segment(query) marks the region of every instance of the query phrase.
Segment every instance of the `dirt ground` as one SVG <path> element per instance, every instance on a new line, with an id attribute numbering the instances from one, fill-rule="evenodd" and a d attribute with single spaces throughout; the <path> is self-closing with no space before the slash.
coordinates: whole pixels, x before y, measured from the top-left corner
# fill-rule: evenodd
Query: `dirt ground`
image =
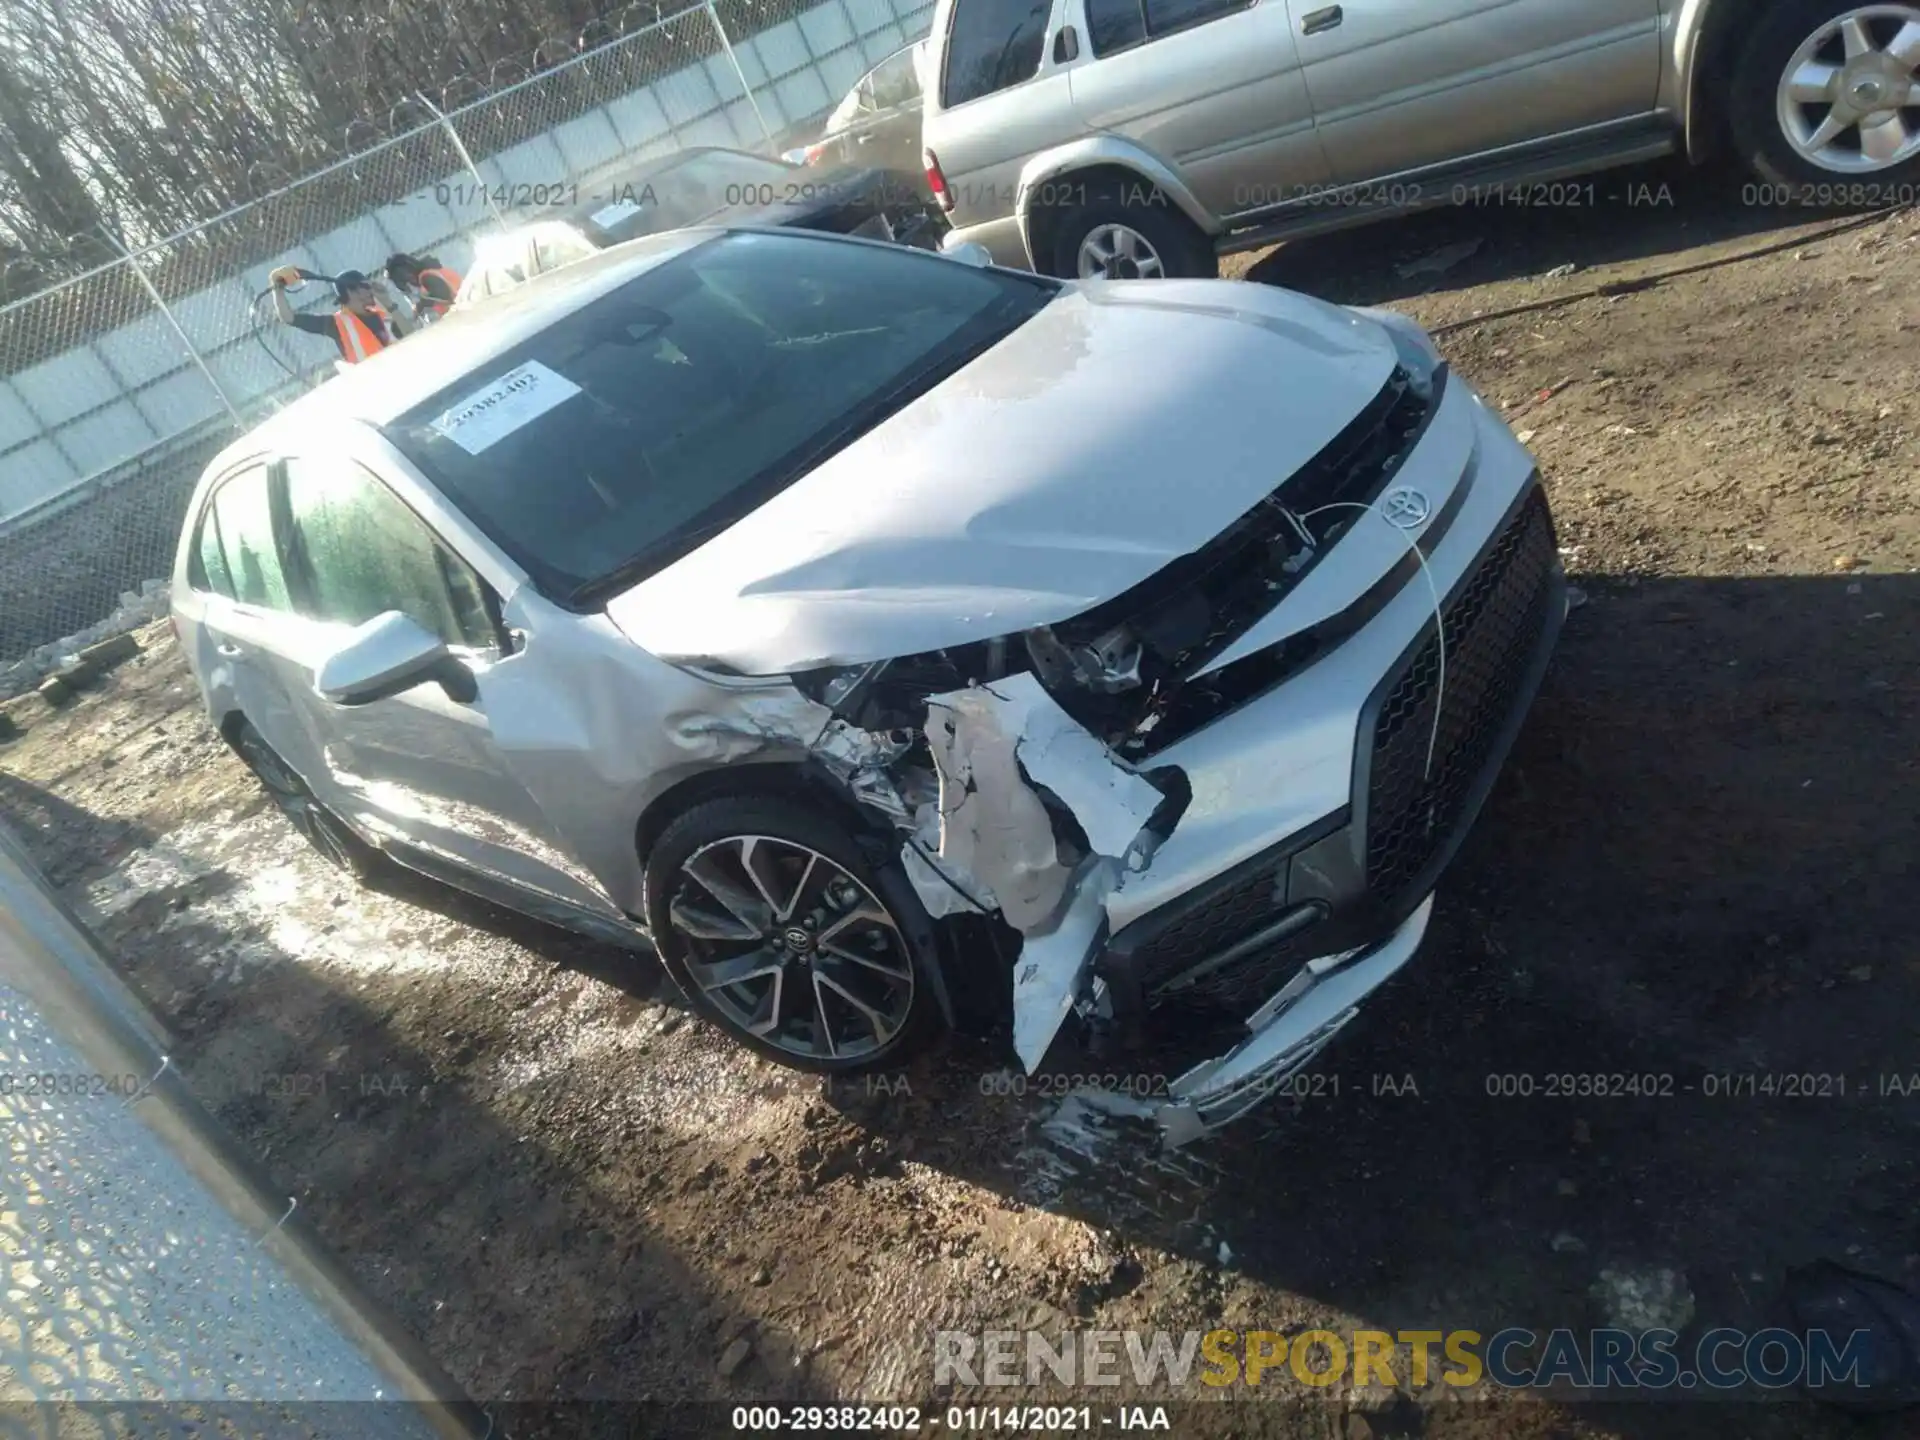
<path id="1" fill-rule="evenodd" d="M 1541 459 L 1580 604 L 1509 768 L 1447 881 L 1424 952 L 1322 1059 L 1323 1092 L 1172 1157 L 1069 1100 L 1020 1093 L 991 1042 L 956 1042 L 886 1087 L 806 1080 L 748 1058 L 686 1016 L 648 958 L 553 933 L 419 880 L 358 892 L 302 846 L 210 732 L 165 626 L 145 632 L 146 651 L 65 712 L 23 709 L 24 735 L 0 747 L 0 810 L 97 926 L 175 1036 L 178 1063 L 353 1268 L 478 1399 L 929 1399 L 933 1327 L 1538 1329 L 1606 1323 L 1603 1272 L 1672 1272 L 1692 1295 L 1692 1329 L 1777 1322 L 1786 1267 L 1821 1257 L 1920 1282 L 1920 1098 L 1881 1092 L 1919 1071 L 1920 958 L 1913 937 L 1920 562 L 1920 219 L 1912 211 L 1831 239 L 1804 238 L 1835 216 L 1744 206 L 1738 178 L 1665 167 L 1600 178 L 1593 207 L 1457 209 L 1235 261 L 1233 273 L 1354 303 L 1398 305 L 1430 326 L 1788 240 L 1780 254 L 1445 334 L 1456 369 L 1502 406 Z M 1912 1432 L 1803 1405 L 1648 1403 L 1602 1410 L 1509 1400 L 1303 1393 L 1272 1384 L 1176 1432 L 1303 1436 L 1879 1437 Z M 1613 1099 L 1546 1098 L 1549 1074 L 1670 1074 L 1670 1094 Z M 1784 1097 L 1729 1078 L 1840 1076 L 1846 1093 Z M 1477 250 L 1437 275 L 1400 268 L 1474 240 Z M 1537 1081 L 1532 1098 L 1493 1094 L 1510 1075 Z"/>

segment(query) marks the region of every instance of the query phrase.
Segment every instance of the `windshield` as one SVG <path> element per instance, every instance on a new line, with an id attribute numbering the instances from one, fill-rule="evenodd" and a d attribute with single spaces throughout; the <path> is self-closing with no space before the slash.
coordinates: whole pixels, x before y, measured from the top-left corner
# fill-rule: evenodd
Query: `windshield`
<path id="1" fill-rule="evenodd" d="M 1058 292 L 1052 282 L 983 269 L 916 251 L 799 234 L 732 232 L 679 255 L 561 319 L 394 421 L 387 430 L 398 447 L 554 600 L 588 606 L 657 570 L 743 515 L 1023 323 Z"/>
<path id="2" fill-rule="evenodd" d="M 588 228 L 607 244 L 704 223 L 727 211 L 760 208 L 786 196 L 793 181 L 795 166 L 738 151 L 700 151 L 640 177 L 615 183 L 585 214 Z"/>

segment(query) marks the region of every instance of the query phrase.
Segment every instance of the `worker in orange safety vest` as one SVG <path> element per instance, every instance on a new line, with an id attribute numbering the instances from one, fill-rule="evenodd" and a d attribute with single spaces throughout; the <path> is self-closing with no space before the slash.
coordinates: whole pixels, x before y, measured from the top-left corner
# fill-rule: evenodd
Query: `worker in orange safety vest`
<path id="1" fill-rule="evenodd" d="M 408 334 L 410 327 L 394 313 L 394 301 L 384 285 L 361 272 L 350 270 L 332 278 L 338 306 L 331 316 L 296 313 L 286 293 L 289 286 L 298 285 L 303 277 L 297 267 L 282 267 L 271 274 L 272 292 L 277 319 L 291 327 L 333 339 L 345 364 L 358 364 Z"/>
<path id="2" fill-rule="evenodd" d="M 415 256 L 397 252 L 387 258 L 383 268 L 386 274 L 400 289 L 402 295 L 409 303 L 415 317 L 424 323 L 442 317 L 451 307 L 463 281 L 461 275 L 431 255 Z"/>

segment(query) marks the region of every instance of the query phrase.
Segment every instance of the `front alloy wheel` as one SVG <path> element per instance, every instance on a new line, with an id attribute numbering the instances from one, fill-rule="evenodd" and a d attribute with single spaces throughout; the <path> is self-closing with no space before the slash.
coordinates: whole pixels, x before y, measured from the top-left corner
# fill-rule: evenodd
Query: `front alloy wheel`
<path id="1" fill-rule="evenodd" d="M 831 859 L 804 845 L 765 835 L 736 836 L 704 846 L 683 864 L 670 912 L 676 932 L 696 942 L 686 964 L 704 997 L 738 1027 L 799 1059 L 814 1061 L 858 1060 L 882 1050 L 901 1032 L 912 1009 L 915 989 L 913 966 L 898 925 L 872 892 Z"/>
<path id="2" fill-rule="evenodd" d="M 867 1070 L 908 1058 L 918 1035 L 938 1021 L 939 1008 L 924 968 L 934 962 L 930 924 L 898 867 L 870 865 L 850 833 L 785 797 L 745 797 L 709 802 L 678 818 L 660 837 L 647 861 L 647 918 L 663 963 L 698 1010 L 746 1045 L 788 1066 L 829 1074 Z"/>

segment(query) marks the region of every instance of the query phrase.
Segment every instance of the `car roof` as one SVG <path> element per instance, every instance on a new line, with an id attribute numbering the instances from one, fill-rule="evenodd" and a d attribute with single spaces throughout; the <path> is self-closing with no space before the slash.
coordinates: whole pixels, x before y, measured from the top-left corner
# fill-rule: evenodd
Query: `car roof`
<path id="1" fill-rule="evenodd" d="M 382 426 L 604 294 L 728 231 L 728 227 L 700 227 L 641 237 L 536 277 L 483 305 L 455 309 L 394 347 L 347 369 L 281 409 L 222 451 L 209 469 L 217 470 L 294 434 L 344 422 Z"/>

